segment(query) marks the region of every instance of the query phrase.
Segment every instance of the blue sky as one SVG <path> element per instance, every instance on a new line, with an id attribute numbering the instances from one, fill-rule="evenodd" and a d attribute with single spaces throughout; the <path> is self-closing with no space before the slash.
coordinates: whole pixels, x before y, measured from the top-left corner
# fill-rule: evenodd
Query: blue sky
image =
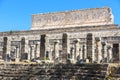
<path id="1" fill-rule="evenodd" d="M 17 30 L 30 30 L 31 24 L 31 15 L 33 14 L 44 13 L 53 12 L 57 12 L 69 10 L 74 10 L 90 8 L 106 7 L 110 7 L 112 10 L 114 16 L 114 20 L 115 24 L 116 24 L 120 25 L 120 0 L 0 0 L 0 32 L 6 31 Z"/>

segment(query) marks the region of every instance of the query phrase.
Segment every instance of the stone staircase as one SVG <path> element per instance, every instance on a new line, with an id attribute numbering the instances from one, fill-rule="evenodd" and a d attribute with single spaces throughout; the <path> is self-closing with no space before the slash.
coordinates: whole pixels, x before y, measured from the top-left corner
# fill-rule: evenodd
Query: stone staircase
<path id="1" fill-rule="evenodd" d="M 0 71 L 0 80 L 105 80 L 107 72 L 108 66 L 108 64 L 25 64 L 27 65 L 19 64 L 8 64 L 10 65 L 5 65 L 7 66 L 6 68 L 2 65 L 1 64 Z"/>
<path id="2" fill-rule="evenodd" d="M 41 80 L 104 80 L 106 76 L 108 65 L 109 64 L 58 64 L 56 65 L 48 65 L 50 66 L 46 65 L 44 66 L 46 67 L 38 66 L 33 68 L 35 69 L 32 69 L 31 73 L 26 80 L 29 79 L 27 80 L 32 80 L 36 79 L 36 80 L 38 79 L 39 80 L 43 79 Z"/>
<path id="3" fill-rule="evenodd" d="M 0 68 L 0 80 L 22 80 L 18 78 L 25 77 L 27 77 L 24 75 L 29 75 L 29 66 L 28 65 L 16 64 L 3 64 L 5 65 L 1 65 Z"/>

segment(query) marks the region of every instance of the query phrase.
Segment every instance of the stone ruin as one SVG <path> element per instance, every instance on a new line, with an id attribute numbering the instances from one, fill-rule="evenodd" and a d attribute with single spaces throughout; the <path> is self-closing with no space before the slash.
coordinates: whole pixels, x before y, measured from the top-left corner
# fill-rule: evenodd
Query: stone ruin
<path id="1" fill-rule="evenodd" d="M 94 76 L 95 77 L 90 80 L 94 79 L 93 80 L 98 78 L 103 80 L 106 76 L 99 78 L 100 76 L 95 75 L 96 72 L 93 71 L 99 68 L 100 68 L 102 70 L 97 72 L 99 73 L 97 74 L 103 74 L 100 72 L 105 70 L 105 74 L 107 74 L 107 72 L 109 64 L 119 64 L 120 62 L 120 29 L 118 25 L 114 24 L 113 20 L 113 16 L 110 8 L 97 8 L 82 10 L 69 11 L 44 14 L 36 14 L 32 15 L 32 21 L 31 30 L 21 31 L 16 31 L 0 32 L 0 59 L 2 63 L 2 60 L 4 64 L 8 64 L 14 66 L 14 65 L 18 66 L 18 62 L 21 67 L 25 66 L 19 62 L 23 62 L 30 61 L 30 64 L 26 64 L 29 66 L 23 68 L 31 68 L 31 70 L 34 70 L 33 67 L 27 67 L 33 65 L 31 62 L 39 62 L 39 61 L 43 63 L 43 65 L 35 64 L 35 69 L 37 65 L 39 69 L 35 70 L 40 71 L 44 65 L 45 63 L 53 64 L 47 68 L 49 70 L 55 64 L 53 72 L 44 72 L 44 77 L 48 74 L 49 76 L 54 78 L 52 79 L 50 78 L 48 79 L 55 80 L 59 80 L 58 74 L 62 75 L 61 78 L 66 79 L 65 77 L 68 73 L 63 73 L 65 74 L 64 78 L 62 73 L 67 72 L 74 77 L 76 77 L 80 80 L 81 79 L 88 79 L 92 76 L 83 75 L 86 77 L 81 76 L 80 71 L 79 72 L 76 70 L 83 70 L 83 66 L 86 70 L 88 70 L 87 74 L 90 75 L 89 70 L 91 73 L 90 68 L 91 70 L 92 68 Z M 2 79 L 4 80 L 4 77 L 6 73 L 7 77 L 8 73 L 3 71 L 5 74 L 3 74 L 2 73 L 2 69 L 5 67 L 1 67 L 1 71 Z M 30 77 L 34 77 L 35 73 L 28 76 Z M 75 70 L 75 74 L 71 74 L 72 70 Z M 56 73 L 56 70 L 61 70 L 61 72 Z M 12 65 L 11 62 L 15 62 L 17 64 Z M 63 66 L 64 68 L 65 66 L 65 71 L 63 71 L 62 72 Z M 23 78 L 23 80 L 27 80 L 29 78 Z M 36 73 L 43 74 L 42 72 L 38 72 Z M 93 67 L 97 68 L 93 70 L 93 68 L 91 67 Z M 71 72 L 68 72 L 68 70 L 69 68 Z M 55 75 L 51 76 L 49 74 L 53 74 Z M 42 77 L 40 74 L 38 78 Z M 62 68 L 60 67 L 62 64 Z M 104 67 L 102 69 L 100 67 Z M 17 70 L 19 70 L 18 68 L 17 66 Z M 56 74 L 57 78 L 55 78 Z M 15 78 L 18 79 L 18 77 Z M 44 79 L 47 80 L 47 78 Z M 94 66 L 96 65 L 97 67 Z M 9 68 L 12 66 L 8 67 Z M 84 71 L 82 72 L 85 73 Z M 67 68 L 68 65 L 68 69 Z"/>

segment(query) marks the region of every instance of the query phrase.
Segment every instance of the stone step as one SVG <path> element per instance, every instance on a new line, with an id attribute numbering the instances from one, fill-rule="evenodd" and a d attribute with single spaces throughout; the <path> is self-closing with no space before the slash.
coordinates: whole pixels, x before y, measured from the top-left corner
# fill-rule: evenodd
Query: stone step
<path id="1" fill-rule="evenodd" d="M 28 65 L 20 65 L 14 66 L 16 65 L 10 65 L 6 68 L 0 68 L 0 77 L 13 77 L 17 79 L 17 78 L 22 80 L 29 80 L 30 76 L 31 78 L 34 77 L 38 77 L 42 79 L 42 78 L 46 80 L 48 79 L 52 80 L 56 80 L 63 79 L 61 78 L 68 80 L 66 79 L 70 80 L 73 77 L 78 78 L 78 80 L 88 80 L 86 79 L 91 80 L 96 80 L 96 79 L 100 80 L 104 80 L 107 70 L 108 65 L 104 64 L 77 64 L 55 64 L 57 65 L 49 64 L 51 65 L 45 64 L 30 64 Z"/>

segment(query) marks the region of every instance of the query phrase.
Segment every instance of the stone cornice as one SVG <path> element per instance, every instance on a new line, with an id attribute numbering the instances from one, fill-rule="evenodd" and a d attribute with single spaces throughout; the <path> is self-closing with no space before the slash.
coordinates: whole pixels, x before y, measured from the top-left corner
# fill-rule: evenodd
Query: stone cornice
<path id="1" fill-rule="evenodd" d="M 4 32 L 0 32 L 0 36 L 4 36 L 15 35 L 27 35 L 40 34 L 40 35 L 43 34 L 47 34 L 58 33 L 71 32 L 79 32 L 92 31 L 97 31 L 104 30 L 102 31 L 107 30 L 119 30 L 120 29 L 117 25 L 111 24 L 113 25 L 105 25 L 91 26 L 87 27 L 89 26 L 80 27 L 78 26 L 77 28 L 77 26 L 73 28 L 74 27 L 66 28 L 61 28 L 57 29 L 59 28 L 53 29 L 49 29 L 37 30 L 33 30 L 19 31 L 14 31 Z"/>

